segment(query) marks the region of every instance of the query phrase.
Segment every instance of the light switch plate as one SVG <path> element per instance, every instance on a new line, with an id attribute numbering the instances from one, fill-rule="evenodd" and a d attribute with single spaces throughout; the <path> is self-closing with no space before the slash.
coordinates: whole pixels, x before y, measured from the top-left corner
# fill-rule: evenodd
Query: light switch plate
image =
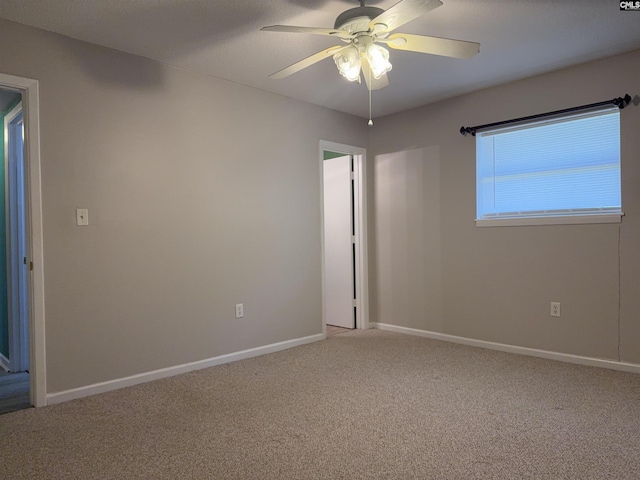
<path id="1" fill-rule="evenodd" d="M 88 209 L 83 209 L 79 208 L 77 209 L 76 210 L 76 222 L 78 226 L 85 226 L 89 225 L 88 214 Z"/>

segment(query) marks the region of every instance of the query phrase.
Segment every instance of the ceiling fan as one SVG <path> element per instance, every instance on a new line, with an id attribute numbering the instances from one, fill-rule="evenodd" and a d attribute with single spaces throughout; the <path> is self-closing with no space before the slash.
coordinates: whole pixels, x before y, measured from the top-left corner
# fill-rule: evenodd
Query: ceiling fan
<path id="1" fill-rule="evenodd" d="M 365 0 L 359 0 L 361 6 L 344 11 L 337 17 L 333 29 L 279 25 L 263 27 L 262 31 L 305 33 L 336 37 L 345 42 L 347 46 L 334 46 L 314 54 L 271 75 L 275 79 L 282 79 L 324 59 L 332 56 L 341 75 L 351 81 L 360 81 L 361 73 L 370 91 L 379 89 L 388 85 L 387 73 L 393 67 L 389 61 L 389 52 L 382 44 L 394 49 L 466 59 L 470 58 L 479 52 L 479 43 L 412 34 L 390 33 L 395 29 L 442 5 L 441 0 L 402 0 L 386 10 L 379 8 L 365 5 Z"/>

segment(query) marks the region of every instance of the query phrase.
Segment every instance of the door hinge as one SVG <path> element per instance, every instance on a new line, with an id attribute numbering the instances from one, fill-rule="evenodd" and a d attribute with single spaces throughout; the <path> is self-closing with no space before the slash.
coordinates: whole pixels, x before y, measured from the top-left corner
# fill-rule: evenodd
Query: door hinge
<path id="1" fill-rule="evenodd" d="M 33 271 L 33 262 L 31 262 L 33 261 L 29 262 L 29 265 L 30 271 Z"/>

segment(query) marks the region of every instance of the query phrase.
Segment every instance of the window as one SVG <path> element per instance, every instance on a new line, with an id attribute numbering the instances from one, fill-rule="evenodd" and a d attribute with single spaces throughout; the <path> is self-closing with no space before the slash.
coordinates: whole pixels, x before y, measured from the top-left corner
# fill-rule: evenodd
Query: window
<path id="1" fill-rule="evenodd" d="M 613 107 L 596 111 L 584 112 L 478 132 L 476 136 L 477 176 L 477 215 L 476 224 L 480 226 L 620 222 L 621 214 L 620 157 L 620 139 L 619 108 Z"/>

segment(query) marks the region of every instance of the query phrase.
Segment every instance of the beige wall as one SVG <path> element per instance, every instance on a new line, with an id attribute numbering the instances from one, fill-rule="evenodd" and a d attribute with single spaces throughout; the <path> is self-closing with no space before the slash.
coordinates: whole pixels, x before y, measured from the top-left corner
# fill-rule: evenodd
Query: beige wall
<path id="1" fill-rule="evenodd" d="M 319 139 L 366 147 L 368 136 L 366 122 L 361 119 L 16 24 L 0 20 L 0 72 L 39 80 L 45 270 L 47 392 L 51 393 L 322 332 L 321 283 Z M 75 227 L 75 208 L 89 208 L 90 227 Z M 236 321 L 234 304 L 243 302 L 246 317 Z"/>
<path id="2" fill-rule="evenodd" d="M 623 210 L 626 214 L 621 225 L 594 225 L 475 228 L 475 138 L 460 136 L 459 127 L 477 125 L 605 100 L 626 94 L 637 95 L 637 80 L 640 76 L 640 51 L 477 92 L 377 120 L 371 137 L 369 154 L 373 161 L 370 178 L 372 290 L 385 292 L 372 299 L 370 320 L 484 340 L 572 354 L 611 359 L 640 363 L 640 220 L 640 108 L 631 106 L 621 112 L 621 126 Z M 406 269 L 400 282 L 382 262 L 404 254 L 408 255 L 407 264 L 441 262 L 440 286 L 421 268 Z M 407 210 L 388 192 L 391 176 L 404 179 L 395 192 L 411 192 L 410 183 L 425 191 L 411 196 L 420 203 Z M 435 304 L 424 310 L 408 308 L 390 309 L 394 302 L 402 304 L 410 291 L 418 289 Z M 387 212 L 404 212 L 406 217 L 389 232 Z M 425 152 L 422 165 L 406 162 L 407 151 Z M 562 318 L 549 317 L 550 301 L 562 302 Z M 416 242 L 416 228 L 423 235 L 439 235 L 439 240 Z M 431 169 L 436 162 L 440 169 L 430 177 L 419 169 Z M 422 226 L 425 218 L 433 218 L 425 230 Z M 442 309 L 442 319 L 437 319 L 438 302 Z M 439 251 L 432 247 L 439 242 Z"/>

